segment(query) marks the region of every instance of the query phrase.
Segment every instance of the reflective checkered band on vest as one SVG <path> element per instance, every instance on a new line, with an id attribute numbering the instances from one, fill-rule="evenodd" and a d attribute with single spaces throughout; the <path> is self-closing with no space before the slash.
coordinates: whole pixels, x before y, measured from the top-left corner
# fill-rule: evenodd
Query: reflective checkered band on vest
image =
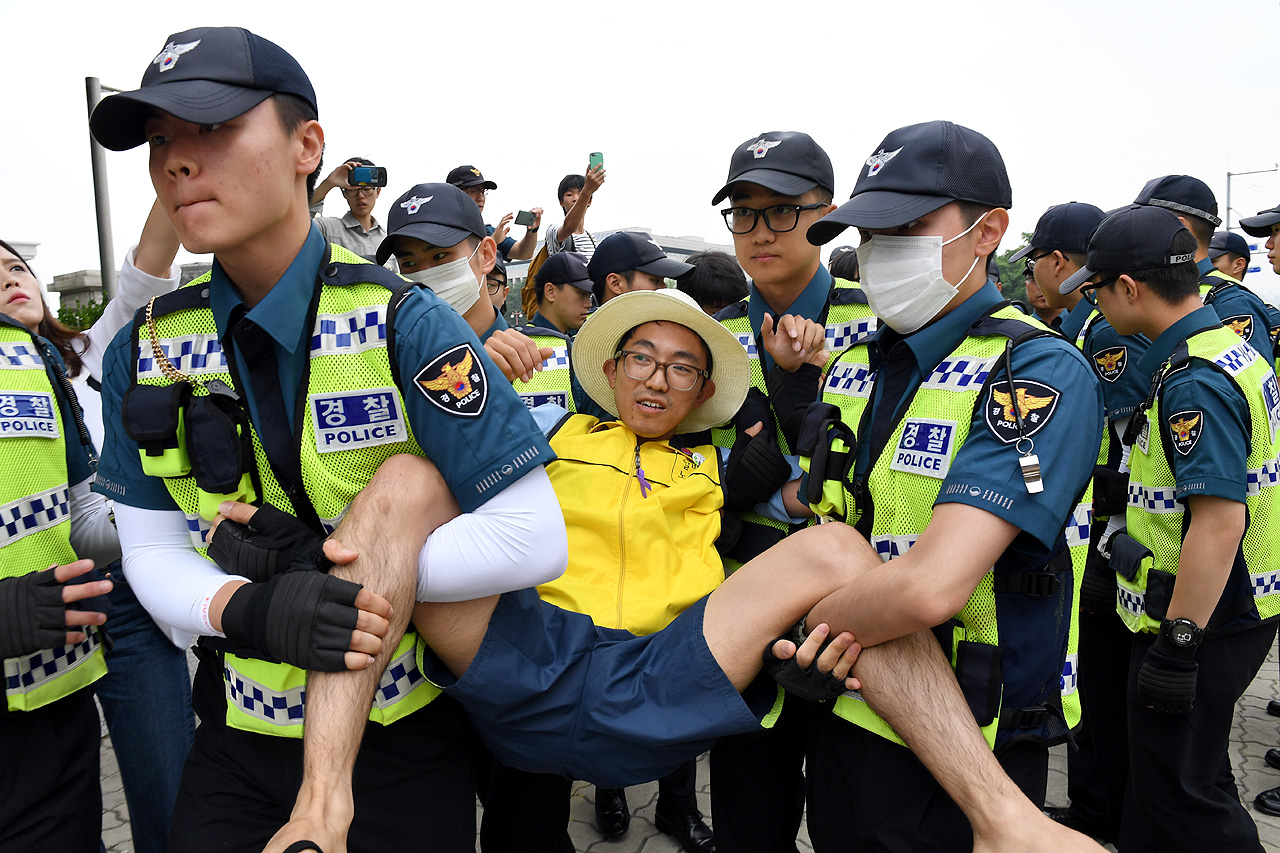
<path id="1" fill-rule="evenodd" d="M 198 549 L 204 549 L 210 544 L 206 541 L 206 537 L 211 527 L 210 523 L 204 521 L 198 514 L 184 513 L 186 520 L 189 533 L 193 546 Z"/>
<path id="2" fill-rule="evenodd" d="M 1258 358 L 1258 353 L 1250 345 L 1240 342 L 1238 344 L 1228 349 L 1212 359 L 1215 363 L 1222 367 L 1232 375 L 1237 376 L 1255 362 Z"/>
<path id="3" fill-rule="evenodd" d="M 980 387 L 989 374 L 992 367 L 999 359 L 995 358 L 949 357 L 944 359 L 923 383 L 921 387 L 929 389 L 937 389 L 960 390 Z"/>
<path id="4" fill-rule="evenodd" d="M 876 374 L 864 363 L 838 362 L 831 366 L 823 391 L 824 394 L 831 393 L 864 399 L 868 398 L 874 386 Z"/>
<path id="5" fill-rule="evenodd" d="M 1060 686 L 1060 692 L 1065 696 L 1075 692 L 1078 686 L 1078 666 L 1077 662 L 1078 656 L 1075 654 L 1068 654 L 1065 661 L 1062 678 Z"/>
<path id="6" fill-rule="evenodd" d="M 360 308 L 341 314 L 317 314 L 310 346 L 311 358 L 328 355 L 359 353 L 373 348 L 386 346 L 387 336 L 387 305 Z"/>
<path id="7" fill-rule="evenodd" d="M 375 706 L 382 708 L 388 707 L 419 684 L 426 680 L 417 664 L 415 647 L 390 661 L 383 673 L 373 699 Z"/>
<path id="8" fill-rule="evenodd" d="M 759 349 L 751 332 L 734 334 L 746 352 L 749 358 L 758 358 L 759 354 Z"/>
<path id="9" fill-rule="evenodd" d="M 226 354 L 216 334 L 196 334 L 159 340 L 161 349 L 178 370 L 189 375 L 197 375 L 223 373 L 227 370 Z M 138 379 L 163 379 L 163 374 L 152 354 L 149 340 L 145 336 L 140 343 L 140 355 L 137 365 Z"/>
<path id="10" fill-rule="evenodd" d="M 570 355 L 567 347 L 554 347 L 551 354 L 543 363 L 544 370 L 555 369 L 567 369 L 570 365 Z"/>
<path id="11" fill-rule="evenodd" d="M 82 642 L 39 651 L 31 655 L 4 659 L 6 694 L 27 693 L 36 690 L 53 679 L 76 668 L 89 659 L 101 643 L 101 636 L 97 628 L 89 627 L 85 630 L 88 637 Z"/>
<path id="12" fill-rule="evenodd" d="M 1268 595 L 1273 593 L 1280 592 L 1280 571 L 1269 571 L 1257 574 L 1251 574 L 1251 583 L 1255 596 Z"/>
<path id="13" fill-rule="evenodd" d="M 1092 507 L 1081 503 L 1075 507 L 1067 521 L 1064 533 L 1068 548 L 1087 544 L 1090 540 Z"/>
<path id="14" fill-rule="evenodd" d="M 1153 513 L 1183 513 L 1183 507 L 1176 499 L 1176 488 L 1149 488 L 1140 483 L 1136 483 L 1131 481 L 1128 486 L 1128 501 L 1130 507 Z"/>
<path id="15" fill-rule="evenodd" d="M 918 535 L 899 535 L 893 536 L 873 535 L 870 542 L 882 560 L 887 561 L 901 556 L 907 552 L 916 542 Z"/>
<path id="16" fill-rule="evenodd" d="M 876 322 L 874 317 L 862 317 L 848 323 L 829 325 L 825 329 L 826 348 L 828 352 L 833 353 L 841 351 L 872 334 L 875 330 Z"/>
<path id="17" fill-rule="evenodd" d="M 1145 611 L 1145 595 L 1143 591 L 1133 590 L 1121 586 L 1118 590 L 1117 597 L 1117 602 L 1120 608 L 1126 612 L 1136 617 L 1142 615 Z"/>
<path id="18" fill-rule="evenodd" d="M 305 685 L 280 691 L 272 690 L 237 671 L 229 664 L 225 664 L 224 671 L 228 704 L 233 705 L 244 713 L 277 726 L 301 726 L 303 722 L 306 690 Z"/>
<path id="19" fill-rule="evenodd" d="M 23 498 L 0 507 L 0 549 L 29 535 L 54 526 L 69 518 L 69 495 L 68 486 L 65 482 L 56 488 Z"/>
<path id="20" fill-rule="evenodd" d="M 1247 473 L 1247 496 L 1253 496 L 1260 494 L 1262 489 L 1276 486 L 1280 481 L 1280 460 L 1273 459 L 1266 461 L 1260 468 L 1251 468 Z"/>
<path id="21" fill-rule="evenodd" d="M 44 369 L 44 365 L 37 348 L 33 344 L 21 343 L 0 343 L 0 365 L 7 369 Z"/>

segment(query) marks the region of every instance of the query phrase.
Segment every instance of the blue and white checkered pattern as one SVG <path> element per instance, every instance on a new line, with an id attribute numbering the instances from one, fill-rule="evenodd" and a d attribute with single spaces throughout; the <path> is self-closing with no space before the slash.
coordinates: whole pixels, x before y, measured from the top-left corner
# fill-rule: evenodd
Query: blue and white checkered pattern
<path id="1" fill-rule="evenodd" d="M 53 527 L 69 518 L 69 502 L 68 487 L 65 482 L 56 488 L 25 497 L 0 507 L 0 549 L 29 535 Z"/>
<path id="2" fill-rule="evenodd" d="M 871 543 L 882 560 L 886 561 L 902 556 L 914 545 L 919 536 L 915 534 L 892 536 L 873 536 Z"/>
<path id="3" fill-rule="evenodd" d="M 1172 488 L 1149 488 L 1140 483 L 1130 481 L 1128 488 L 1128 502 L 1129 506 L 1137 507 L 1151 513 L 1183 513 L 1183 507 L 1176 499 L 1176 490 Z"/>
<path id="4" fill-rule="evenodd" d="M 967 356 L 955 358 L 945 358 L 922 384 L 923 388 L 949 390 L 964 390 L 981 386 L 989 374 L 992 366 L 998 359 L 994 358 L 985 359 Z"/>
<path id="5" fill-rule="evenodd" d="M 188 375 L 195 375 L 227 372 L 226 354 L 216 334 L 197 334 L 159 340 L 159 344 L 166 357 L 181 372 Z M 139 379 L 163 378 L 163 374 L 153 355 L 150 341 L 145 340 L 140 343 L 137 369 Z"/>
<path id="6" fill-rule="evenodd" d="M 735 333 L 735 337 L 744 348 L 749 359 L 757 359 L 759 356 L 759 351 L 753 335 L 749 332 L 744 333 Z"/>
<path id="7" fill-rule="evenodd" d="M 825 343 L 828 353 L 838 353 L 857 343 L 867 339 L 875 330 L 875 319 L 871 317 L 865 317 L 846 323 L 827 325 L 825 332 Z"/>
<path id="8" fill-rule="evenodd" d="M 44 369 L 44 364 L 35 345 L 22 343 L 0 343 L 0 369 Z"/>
<path id="9" fill-rule="evenodd" d="M 552 349 L 552 354 L 544 361 L 543 370 L 565 369 L 570 366 L 570 357 L 568 347 L 556 347 Z"/>
<path id="10" fill-rule="evenodd" d="M 1090 504 L 1078 504 L 1067 521 L 1064 533 L 1067 546 L 1072 547 L 1089 543 L 1090 538 L 1092 511 Z"/>
<path id="11" fill-rule="evenodd" d="M 227 693 L 227 701 L 251 716 L 279 726 L 294 726 L 303 724 L 306 690 L 305 685 L 278 692 L 272 690 L 241 674 L 229 665 L 224 665 L 224 677 Z"/>
<path id="12" fill-rule="evenodd" d="M 1125 611 L 1135 616 L 1142 616 L 1145 612 L 1145 594 L 1141 592 L 1137 592 L 1123 587 L 1119 587 L 1117 593 L 1117 602 Z"/>
<path id="13" fill-rule="evenodd" d="M 1244 342 L 1240 341 L 1218 355 L 1214 357 L 1213 361 L 1234 376 L 1246 369 L 1259 357 L 1253 347 Z"/>
<path id="14" fill-rule="evenodd" d="M 361 308 L 341 314 L 317 314 L 310 347 L 312 358 L 329 355 L 358 353 L 370 349 L 386 346 L 387 333 L 386 320 L 387 305 Z"/>
<path id="15" fill-rule="evenodd" d="M 198 514 L 184 514 L 192 543 L 194 548 L 203 549 L 208 545 L 206 538 L 211 525 L 203 520 Z"/>
<path id="16" fill-rule="evenodd" d="M 101 635 L 96 627 L 86 627 L 86 639 L 82 642 L 40 651 L 28 656 L 4 659 L 6 694 L 24 694 L 37 689 L 56 677 L 72 670 L 85 661 L 101 643 Z"/>
<path id="17" fill-rule="evenodd" d="M 837 362 L 830 367 L 823 391 L 858 398 L 868 398 L 874 385 L 876 374 L 867 365 L 859 363 L 845 363 Z"/>
<path id="18" fill-rule="evenodd" d="M 383 672 L 374 696 L 374 703 L 378 708 L 383 709 L 402 699 L 415 687 L 426 680 L 416 663 L 416 649 L 410 648 L 407 652 L 392 660 Z"/>
<path id="19" fill-rule="evenodd" d="M 1260 493 L 1262 489 L 1276 486 L 1280 481 L 1280 460 L 1272 459 L 1264 463 L 1262 467 L 1247 470 L 1247 497 L 1253 497 Z"/>
<path id="20" fill-rule="evenodd" d="M 1280 591 L 1280 571 L 1269 571 L 1250 575 L 1253 592 L 1256 598 L 1266 596 Z"/>
<path id="21" fill-rule="evenodd" d="M 1078 683 L 1078 657 L 1074 654 L 1068 654 L 1065 659 L 1062 677 L 1060 680 L 1060 693 L 1064 696 L 1069 695 L 1077 691 Z"/>

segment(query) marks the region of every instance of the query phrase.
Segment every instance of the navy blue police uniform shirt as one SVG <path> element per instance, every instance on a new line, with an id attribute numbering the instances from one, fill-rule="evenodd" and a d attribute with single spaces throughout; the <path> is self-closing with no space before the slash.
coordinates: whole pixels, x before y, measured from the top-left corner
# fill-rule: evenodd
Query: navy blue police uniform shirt
<path id="1" fill-rule="evenodd" d="M 473 510 L 533 468 L 555 459 L 552 451 L 520 399 L 484 351 L 474 333 L 457 312 L 425 288 L 413 288 L 398 308 L 395 321 L 395 348 L 407 420 L 426 456 L 438 467 L 464 513 Z M 120 415 L 121 400 L 132 380 L 135 347 L 131 323 L 116 335 L 105 357 L 102 401 L 105 430 L 104 447 L 95 489 L 123 503 L 146 509 L 177 510 L 161 479 L 143 474 L 137 444 L 124 433 Z M 310 356 L 311 331 L 305 325 L 308 308 L 327 249 L 321 236 L 316 252 L 316 226 L 296 259 L 266 297 L 245 315 L 270 335 L 276 352 L 286 412 L 292 425 L 298 415 L 292 408 Z M 482 377 L 478 406 L 473 400 L 461 409 L 424 386 L 420 380 L 433 380 L 448 366 L 458 367 L 469 355 Z M 210 301 L 221 338 L 231 342 L 226 323 L 242 302 L 215 262 L 215 275 L 210 285 Z M 240 352 L 235 352 L 245 398 L 256 430 L 262 430 L 255 399 Z"/>
<path id="2" fill-rule="evenodd" d="M 1106 413 L 1109 419 L 1115 420 L 1133 415 L 1142 405 L 1149 390 L 1151 375 L 1143 373 L 1137 364 L 1151 343 L 1143 336 L 1120 336 L 1100 312 L 1090 318 L 1097 309 L 1086 299 L 1081 299 L 1064 320 L 1059 331 L 1074 343 L 1085 323 L 1089 323 L 1082 350 L 1100 381 Z"/>
<path id="3" fill-rule="evenodd" d="M 1240 287 L 1228 287 L 1216 294 L 1210 308 L 1216 312 L 1222 324 L 1228 326 L 1250 344 L 1275 369 L 1275 364 L 1270 329 L 1271 322 L 1266 304 L 1256 295 Z M 1221 285 L 1224 280 L 1207 274 L 1214 270 L 1211 260 L 1205 259 L 1197 263 L 1202 285 Z"/>
<path id="4" fill-rule="evenodd" d="M 509 328 L 509 324 L 501 311 L 495 308 L 495 318 L 493 322 L 479 338 L 482 345 L 497 331 Z M 486 295 L 482 294 L 480 299 L 487 299 Z"/>
<path id="5" fill-rule="evenodd" d="M 1243 503 L 1247 493 L 1247 460 L 1250 444 L 1248 403 L 1231 380 L 1220 372 L 1199 361 L 1193 361 L 1189 369 L 1175 371 L 1166 378 L 1160 403 L 1160 424 L 1148 423 L 1138 441 L 1159 441 L 1156 428 L 1168 433 L 1175 424 L 1186 432 L 1180 440 L 1170 434 L 1172 451 L 1166 454 L 1176 481 L 1176 497 L 1180 502 L 1193 495 L 1209 495 Z M 1158 337 L 1139 362 L 1140 369 L 1150 375 L 1160 368 L 1182 341 L 1195 331 L 1220 325 L 1218 316 L 1212 307 L 1205 306 L 1182 318 Z"/>
<path id="6" fill-rule="evenodd" d="M 1028 492 L 1021 470 L 1015 436 L 991 423 L 988 415 L 1001 405 L 993 400 L 993 391 L 1006 381 L 1003 356 L 991 366 L 996 377 L 982 393 L 971 420 L 968 436 L 953 458 L 934 505 L 959 502 L 989 512 L 1018 527 L 1046 551 L 1054 549 L 1096 462 L 1102 431 L 1103 401 L 1100 386 L 1083 355 L 1074 345 L 1056 336 L 1043 336 L 1018 344 L 1011 357 L 1017 387 L 1027 387 L 1033 396 L 1052 399 L 1033 413 L 1045 415 L 1028 428 L 1041 468 L 1044 490 L 1036 495 Z M 1004 298 L 989 282 L 949 314 L 903 339 L 913 355 L 907 389 L 916 389 L 966 335 L 971 326 Z M 869 441 L 859 441 L 855 473 L 865 475 L 871 465 Z M 895 332 L 883 326 L 872 339 L 870 354 L 873 370 L 881 360 L 877 346 Z M 872 422 L 886 401 L 880 399 L 884 384 L 878 381 L 872 403 Z"/>

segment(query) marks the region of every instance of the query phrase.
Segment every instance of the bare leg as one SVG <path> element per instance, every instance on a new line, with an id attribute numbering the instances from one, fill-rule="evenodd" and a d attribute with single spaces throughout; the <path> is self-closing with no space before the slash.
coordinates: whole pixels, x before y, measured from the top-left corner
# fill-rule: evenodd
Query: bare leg
<path id="1" fill-rule="evenodd" d="M 331 573 L 360 584 L 387 599 L 392 605 L 391 625 L 373 665 L 361 670 L 333 673 L 312 672 L 308 674 L 304 745 L 304 778 L 290 821 L 273 838 L 264 850 L 279 852 L 298 839 L 317 842 L 326 853 L 346 850 L 346 834 L 354 815 L 352 773 L 378 680 L 405 632 L 415 599 L 418 555 L 429 533 L 460 512 L 436 467 L 426 459 L 400 454 L 384 462 L 377 474 L 358 495 L 333 537 L 360 555 L 353 563 L 332 568 Z"/>

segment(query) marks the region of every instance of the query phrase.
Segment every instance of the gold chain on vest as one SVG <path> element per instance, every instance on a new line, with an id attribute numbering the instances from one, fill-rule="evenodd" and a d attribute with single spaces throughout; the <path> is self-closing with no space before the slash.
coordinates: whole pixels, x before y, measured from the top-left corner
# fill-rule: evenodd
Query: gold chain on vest
<path id="1" fill-rule="evenodd" d="M 151 339 L 150 343 L 153 356 L 163 375 L 172 382 L 186 382 L 193 385 L 198 384 L 195 380 L 178 370 L 169 360 L 160 346 L 158 338 L 158 331 L 153 316 L 153 305 L 158 297 L 154 296 L 147 302 L 146 319 Z"/>

